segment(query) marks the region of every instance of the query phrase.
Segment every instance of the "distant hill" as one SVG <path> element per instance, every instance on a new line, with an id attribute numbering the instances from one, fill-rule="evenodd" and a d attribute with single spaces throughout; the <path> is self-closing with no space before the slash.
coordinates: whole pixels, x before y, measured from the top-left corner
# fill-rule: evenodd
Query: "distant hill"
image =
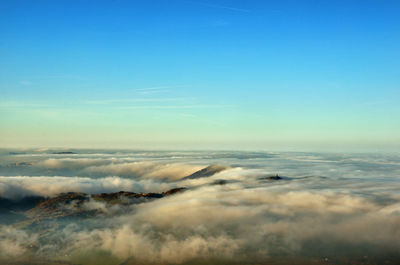
<path id="1" fill-rule="evenodd" d="M 211 165 L 209 166 L 204 168 L 190 175 L 183 178 L 184 179 L 195 179 L 213 176 L 215 174 L 223 171 L 227 169 L 228 169 L 228 167 L 220 165 Z"/>
<path id="2" fill-rule="evenodd" d="M 25 197 L 19 200 L 13 200 L 0 197 L 0 216 L 4 223 L 23 221 L 29 223 L 29 220 L 37 222 L 47 219 L 53 219 L 69 217 L 92 217 L 100 212 L 85 205 L 91 201 L 105 203 L 108 205 L 115 205 L 128 206 L 132 204 L 141 203 L 155 199 L 167 197 L 183 191 L 187 189 L 182 187 L 173 189 L 160 193 L 138 193 L 123 191 L 110 193 L 90 194 L 74 192 L 62 193 L 55 197 L 48 198 L 37 196 Z"/>

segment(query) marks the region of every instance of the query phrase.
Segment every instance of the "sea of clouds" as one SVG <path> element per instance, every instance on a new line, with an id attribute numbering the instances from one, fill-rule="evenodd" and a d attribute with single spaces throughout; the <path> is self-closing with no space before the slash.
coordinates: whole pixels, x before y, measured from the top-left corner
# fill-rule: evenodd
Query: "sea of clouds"
<path id="1" fill-rule="evenodd" d="M 162 192 L 177 187 L 188 187 L 185 192 L 153 201 L 131 205 L 123 209 L 98 202 L 89 201 L 86 207 L 101 210 L 101 217 L 69 222 L 51 231 L 33 231 L 6 224 L 0 225 L 0 260 L 18 260 L 27 255 L 45 259 L 57 258 L 76 264 L 91 264 L 86 257 L 101 257 L 103 264 L 188 264 L 192 262 L 224 264 L 292 264 L 295 258 L 298 264 L 344 264 L 354 262 L 395 264 L 400 257 L 400 154 L 330 154 L 308 153 L 236 152 L 191 152 L 109 151 L 77 150 L 72 154 L 53 154 L 53 150 L 31 150 L 10 153 L 5 149 L 0 156 L 0 197 L 15 200 L 34 195 L 51 197 L 63 192 L 82 192 L 90 194 L 105 192 L 127 191 L 138 192 Z M 209 177 L 189 179 L 185 177 L 209 165 L 224 165 L 226 169 Z M 275 174 L 282 176 L 281 180 L 268 179 Z"/>

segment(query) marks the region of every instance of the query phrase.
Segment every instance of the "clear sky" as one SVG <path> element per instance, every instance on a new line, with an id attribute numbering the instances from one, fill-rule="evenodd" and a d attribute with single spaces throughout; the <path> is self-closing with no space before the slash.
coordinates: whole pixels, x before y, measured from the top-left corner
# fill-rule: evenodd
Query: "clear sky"
<path id="1" fill-rule="evenodd" d="M 0 147 L 30 147 L 37 146 L 147 148 L 247 148 L 266 149 L 293 148 L 400 148 L 400 1 L 379 0 L 375 1 L 326 1 L 206 0 L 80 1 L 0 0 Z"/>

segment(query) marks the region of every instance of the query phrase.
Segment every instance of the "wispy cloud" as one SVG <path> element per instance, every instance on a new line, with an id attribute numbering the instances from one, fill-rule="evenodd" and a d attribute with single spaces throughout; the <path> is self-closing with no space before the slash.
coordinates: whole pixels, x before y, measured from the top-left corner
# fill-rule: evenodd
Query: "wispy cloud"
<path id="1" fill-rule="evenodd" d="M 389 103 L 389 101 L 387 100 L 378 100 L 374 101 L 366 101 L 361 103 L 361 105 L 366 106 L 372 106 L 381 105 Z"/>
<path id="2" fill-rule="evenodd" d="M 75 102 L 64 103 L 63 105 L 71 106 L 80 105 L 106 105 L 119 104 L 117 103 L 128 105 L 131 103 L 151 103 L 174 102 L 179 102 L 188 101 L 194 98 L 176 97 L 173 98 L 133 98 L 117 99 L 91 100 Z M 45 102 L 41 102 L 29 101 L 31 102 L 23 101 L 4 101 L 0 103 L 0 108 L 48 108 L 55 107 L 59 108 L 61 106 L 54 104 L 50 104 Z"/>
<path id="3" fill-rule="evenodd" d="M 191 118 L 196 118 L 196 115 L 191 114 L 187 113 L 180 113 L 180 116 L 183 117 L 193 119 Z"/>
<path id="4" fill-rule="evenodd" d="M 34 79 L 65 79 L 82 80 L 90 80 L 90 78 L 83 77 L 78 75 L 66 74 L 55 74 L 53 75 L 49 75 L 35 76 L 27 77 L 25 78 Z"/>
<path id="5" fill-rule="evenodd" d="M 32 82 L 31 81 L 23 80 L 18 83 L 24 86 L 28 86 L 32 85 Z"/>
<path id="6" fill-rule="evenodd" d="M 181 101 L 188 100 L 188 98 L 178 97 L 176 98 L 138 98 L 122 99 L 118 99 L 98 100 L 92 100 L 83 102 L 86 104 L 101 105 L 102 105 L 118 103 L 137 103 L 144 102 L 142 103 L 149 102 L 179 102 Z"/>
<path id="7" fill-rule="evenodd" d="M 5 101 L 7 102 L 0 102 L 0 108 L 23 108 L 27 107 L 34 108 L 48 107 L 51 106 L 51 105 L 43 103 L 27 102 Z"/>
<path id="8" fill-rule="evenodd" d="M 198 109 L 217 108 L 221 108 L 232 107 L 232 105 L 219 105 L 221 104 L 215 105 L 199 105 L 195 104 L 193 105 L 153 105 L 133 106 L 123 106 L 118 108 L 121 109 Z"/>
<path id="9" fill-rule="evenodd" d="M 170 88 L 169 86 L 158 86 L 156 87 L 152 87 L 144 88 L 134 89 L 137 91 L 151 91 L 163 89 Z"/>
<path id="10" fill-rule="evenodd" d="M 164 93 L 169 92 L 171 87 L 167 86 L 156 86 L 158 87 L 153 87 L 143 88 L 135 89 L 136 92 L 140 94 L 147 94 Z"/>
<path id="11" fill-rule="evenodd" d="M 174 85 L 172 86 L 154 86 L 150 87 L 138 88 L 134 89 L 135 92 L 141 94 L 148 94 L 163 93 L 167 93 L 177 88 L 186 88 L 191 86 L 185 85 Z"/>
<path id="12" fill-rule="evenodd" d="M 234 11 L 241 12 L 250 13 L 251 11 L 247 9 L 245 9 L 229 6 L 221 5 L 210 3 L 201 2 L 197 1 L 186 1 L 184 2 L 191 3 L 204 6 L 218 9 L 222 9 Z"/>

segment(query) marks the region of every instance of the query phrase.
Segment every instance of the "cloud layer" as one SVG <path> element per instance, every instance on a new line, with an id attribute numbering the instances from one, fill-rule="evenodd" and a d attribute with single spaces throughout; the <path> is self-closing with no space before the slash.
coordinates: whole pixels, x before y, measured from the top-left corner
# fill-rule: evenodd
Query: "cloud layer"
<path id="1" fill-rule="evenodd" d="M 293 259 L 298 264 L 344 264 L 359 263 L 370 264 L 379 263 L 394 264 L 400 257 L 400 197 L 397 192 L 399 184 L 391 178 L 400 168 L 395 159 L 363 157 L 343 158 L 314 154 L 292 156 L 284 161 L 282 157 L 244 158 L 242 153 L 236 159 L 231 156 L 224 159 L 217 157 L 200 159 L 189 157 L 174 163 L 170 160 L 153 159 L 133 161 L 128 158 L 99 158 L 63 159 L 46 157 L 36 161 L 31 170 L 39 169 L 75 171 L 88 176 L 0 176 L 0 196 L 16 199 L 28 195 L 54 196 L 61 192 L 73 191 L 91 193 L 108 192 L 124 190 L 138 192 L 158 192 L 181 186 L 189 187 L 187 191 L 160 199 L 121 208 L 99 202 L 89 201 L 85 207 L 100 210 L 100 218 L 92 218 L 58 224 L 45 232 L 33 229 L 18 229 L 14 226 L 4 225 L 0 227 L 0 261 L 30 255 L 45 259 L 57 259 L 83 264 L 91 264 L 81 257 L 96 257 L 107 264 L 189 264 L 193 263 L 216 264 L 293 264 Z M 222 164 L 223 159 L 230 168 L 212 176 L 196 179 L 181 179 L 208 164 Z M 283 180 L 272 180 L 267 178 L 278 163 L 281 167 Z M 362 168 L 366 163 L 373 173 L 363 178 L 359 177 L 358 167 Z M 374 172 L 380 172 L 380 177 L 373 177 Z M 307 170 L 307 174 L 293 173 Z"/>

